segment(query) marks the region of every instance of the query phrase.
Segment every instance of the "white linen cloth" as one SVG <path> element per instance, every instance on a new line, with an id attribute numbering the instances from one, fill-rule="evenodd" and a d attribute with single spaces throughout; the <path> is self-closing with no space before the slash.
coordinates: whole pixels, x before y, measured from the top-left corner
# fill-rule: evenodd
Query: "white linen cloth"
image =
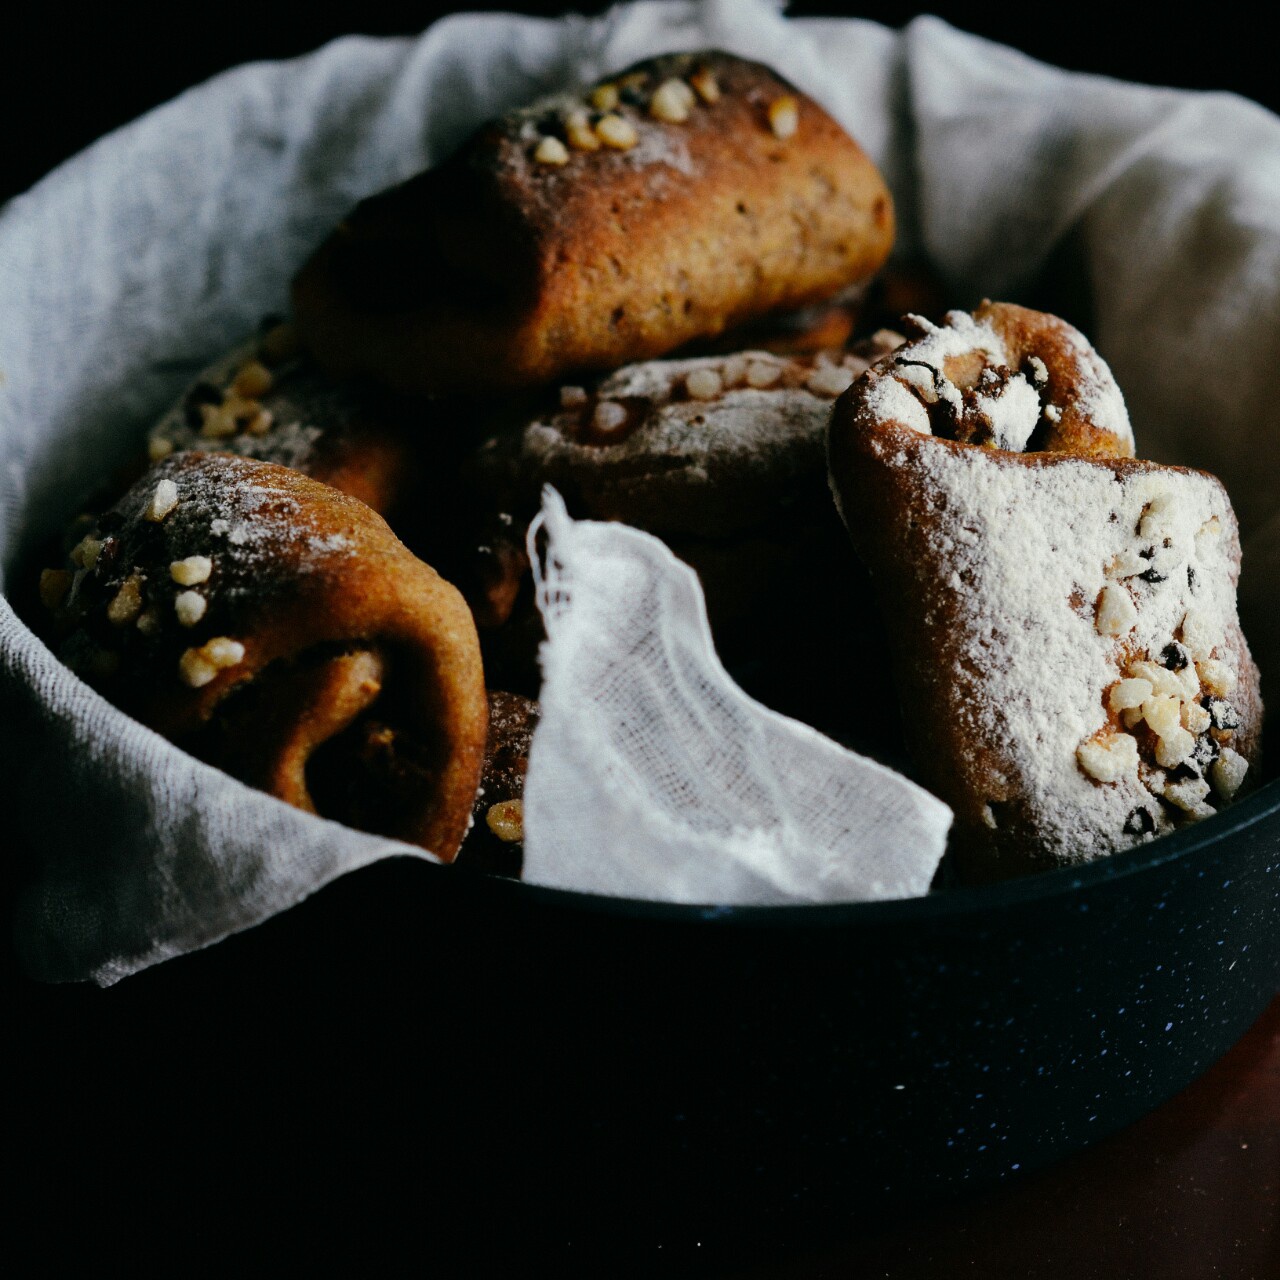
<path id="1" fill-rule="evenodd" d="M 197 370 L 252 329 L 264 313 L 285 310 L 290 274 L 353 202 L 442 158 L 483 117 L 662 50 L 716 46 L 770 63 L 827 106 L 880 163 L 899 203 L 901 252 L 927 251 L 959 303 L 989 295 L 1034 303 L 1046 277 L 1092 297 L 1092 335 L 1126 392 L 1142 455 L 1212 469 L 1228 483 L 1247 539 L 1275 513 L 1280 409 L 1271 383 L 1280 349 L 1280 120 L 1233 95 L 1172 92 L 1063 73 L 924 17 L 899 33 L 852 18 L 789 21 L 762 0 L 710 0 L 706 3 L 635 3 L 593 20 L 476 15 L 447 18 L 416 39 L 342 39 L 305 58 L 229 71 L 98 142 L 0 211 L 0 563 L 7 585 L 33 545 L 68 518 L 77 499 L 136 451 L 146 430 Z M 40 874 L 18 905 L 17 939 L 30 970 L 46 979 L 109 982 L 268 918 L 343 873 L 387 855 L 422 852 L 299 813 L 200 764 L 117 712 L 63 668 L 0 598 L 0 765 L 9 784 L 6 829 L 12 859 L 33 858 Z M 540 733 L 529 780 L 530 867 L 543 867 L 552 825 L 543 796 L 552 741 Z M 742 898 L 789 900 L 795 887 L 763 875 Z M 683 892 L 726 900 L 698 872 Z M 1245 597 L 1269 606 L 1274 583 L 1251 592 L 1246 549 Z M 795 740 L 819 755 L 829 750 L 804 729 Z M 618 530 L 608 554 L 627 555 L 627 530 Z M 564 523 L 567 538 L 606 536 Z M 557 669 L 554 624 L 548 670 Z M 600 831 L 579 835 L 598 850 Z"/>

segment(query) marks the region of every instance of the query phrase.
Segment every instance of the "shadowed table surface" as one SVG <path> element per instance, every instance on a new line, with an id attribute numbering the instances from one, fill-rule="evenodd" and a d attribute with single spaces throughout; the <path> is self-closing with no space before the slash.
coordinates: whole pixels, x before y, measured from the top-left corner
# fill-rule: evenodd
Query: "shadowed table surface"
<path id="1" fill-rule="evenodd" d="M 1278 997 L 1242 1040 L 1200 1079 L 1140 1121 L 1087 1150 L 997 1190 L 902 1219 L 880 1232 L 733 1272 L 751 1280 L 852 1276 L 907 1280 L 973 1275 L 985 1280 L 1114 1277 L 1169 1280 L 1271 1280 L 1280 1275 L 1280 1001 Z"/>

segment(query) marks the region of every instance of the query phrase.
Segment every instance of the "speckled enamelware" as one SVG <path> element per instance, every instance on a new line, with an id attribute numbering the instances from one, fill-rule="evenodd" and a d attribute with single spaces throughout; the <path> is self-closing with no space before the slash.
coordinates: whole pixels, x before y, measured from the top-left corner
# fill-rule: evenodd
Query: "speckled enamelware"
<path id="1" fill-rule="evenodd" d="M 1124 1126 L 1190 1082 L 1239 1038 L 1280 984 L 1280 782 L 1273 781 L 1213 821 L 1088 867 L 905 902 L 818 907 L 706 909 L 627 902 L 534 888 L 407 860 L 384 863 L 336 883 L 297 909 L 203 953 L 167 963 L 107 991 L 40 989 L 49 1031 L 38 1051 L 50 1096 L 66 1081 L 63 1122 L 78 1140 L 161 1171 L 169 1193 L 223 1158 L 235 1162 L 238 1194 L 272 1196 L 281 1188 L 381 1187 L 407 1205 L 573 1232 L 631 1232 L 654 1239 L 771 1237 L 872 1221 L 887 1208 L 1017 1175 Z M 85 1054 L 97 1063 L 86 1093 Z"/>

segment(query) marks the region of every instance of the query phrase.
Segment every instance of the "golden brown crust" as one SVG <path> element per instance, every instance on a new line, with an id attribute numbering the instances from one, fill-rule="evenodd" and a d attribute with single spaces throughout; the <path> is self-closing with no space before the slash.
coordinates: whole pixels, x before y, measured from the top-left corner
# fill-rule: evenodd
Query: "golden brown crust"
<path id="1" fill-rule="evenodd" d="M 79 568 L 72 589 L 59 605 L 66 658 L 124 710 L 195 753 L 290 802 L 377 832 L 418 843 L 448 861 L 465 833 L 482 763 L 487 721 L 478 641 L 468 609 L 456 590 L 404 548 L 377 513 L 345 494 L 283 467 L 222 453 L 183 453 L 161 462 L 104 515 L 72 562 Z"/>
<path id="2" fill-rule="evenodd" d="M 537 385 L 569 372 L 606 369 L 660 354 L 779 309 L 806 306 L 876 272 L 893 241 L 893 203 L 882 179 L 863 151 L 824 110 L 765 67 L 718 52 L 652 58 L 611 79 L 624 93 L 610 112 L 635 132 L 635 146 L 575 150 L 564 122 L 590 98 L 552 100 L 486 125 L 446 164 L 359 206 L 299 273 L 293 296 L 302 337 L 326 370 L 368 373 L 386 385 L 409 392 L 470 391 Z M 667 80 L 692 81 L 703 70 L 719 88 L 713 102 L 697 97 L 681 123 L 653 118 L 654 93 Z M 569 137 L 564 164 L 534 159 L 541 138 Z"/>

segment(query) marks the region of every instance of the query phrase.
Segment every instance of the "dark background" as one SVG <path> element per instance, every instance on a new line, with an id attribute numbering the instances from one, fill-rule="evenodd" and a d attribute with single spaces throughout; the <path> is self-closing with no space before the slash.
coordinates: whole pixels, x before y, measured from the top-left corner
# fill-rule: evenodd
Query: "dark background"
<path id="1" fill-rule="evenodd" d="M 213 7 L 99 6 L 92 17 L 73 17 L 59 4 L 11 6 L 0 42 L 6 54 L 0 66 L 0 107 L 6 128 L 0 154 L 0 200 L 23 191 L 55 165 L 106 132 L 222 70 L 244 62 L 300 55 L 343 33 L 404 34 L 418 32 L 434 18 L 455 8 L 509 9 L 550 15 L 568 8 L 595 14 L 607 5 L 397 3 L 380 0 L 356 6 L 313 7 L 225 2 Z M 915 9 L 898 4 L 791 4 L 792 15 L 858 15 L 899 27 L 918 12 L 933 12 L 965 30 L 1009 44 L 1037 58 L 1070 68 L 1154 84 L 1238 92 L 1280 110 L 1280 83 L 1274 51 L 1266 52 L 1264 35 L 1233 6 L 1188 9 L 1189 17 L 1152 19 L 1122 5 L 1084 5 L 1051 1 L 1040 5 L 942 3 Z"/>

